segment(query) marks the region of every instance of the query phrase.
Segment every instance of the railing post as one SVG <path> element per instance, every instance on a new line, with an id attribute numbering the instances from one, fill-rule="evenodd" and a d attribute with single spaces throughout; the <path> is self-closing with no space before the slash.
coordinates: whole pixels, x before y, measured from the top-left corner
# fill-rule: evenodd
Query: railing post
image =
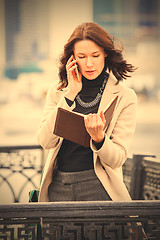
<path id="1" fill-rule="evenodd" d="M 132 198 L 133 200 L 137 200 L 139 199 L 139 195 L 141 187 L 141 180 L 142 168 L 141 164 L 143 157 L 143 155 L 133 155 L 133 165 L 132 169 L 131 186 L 131 192 Z"/>
<path id="2" fill-rule="evenodd" d="M 133 165 L 132 169 L 131 186 L 131 195 L 133 200 L 143 200 L 142 191 L 143 186 L 143 182 L 144 168 L 142 164 L 142 159 L 143 161 L 144 157 L 150 156 L 151 157 L 156 157 L 153 155 L 143 155 L 137 154 L 139 155 L 133 155 Z"/>
<path id="3" fill-rule="evenodd" d="M 144 200 L 160 200 L 160 159 L 149 157 L 145 157 L 142 162 L 143 169 L 142 188 L 141 195 Z"/>

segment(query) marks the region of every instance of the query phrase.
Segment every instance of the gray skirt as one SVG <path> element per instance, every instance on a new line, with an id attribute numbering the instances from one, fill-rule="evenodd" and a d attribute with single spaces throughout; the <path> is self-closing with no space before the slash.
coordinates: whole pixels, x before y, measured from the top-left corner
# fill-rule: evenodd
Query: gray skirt
<path id="1" fill-rule="evenodd" d="M 62 172 L 56 169 L 55 171 L 54 169 L 52 181 L 48 188 L 49 200 L 50 202 L 63 201 L 111 201 L 111 199 L 107 192 L 100 181 L 97 177 L 94 171 L 95 170 L 90 170 L 78 172 Z"/>

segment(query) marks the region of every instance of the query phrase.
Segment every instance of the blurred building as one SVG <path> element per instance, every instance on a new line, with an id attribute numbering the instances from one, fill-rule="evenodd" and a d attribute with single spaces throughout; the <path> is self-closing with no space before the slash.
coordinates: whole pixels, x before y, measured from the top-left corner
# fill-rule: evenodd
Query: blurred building
<path id="1" fill-rule="evenodd" d="M 38 0 L 17 0 L 9 1 L 11 0 L 6 0 L 4 5 L 5 19 L 5 28 L 6 50 L 5 54 L 6 58 L 6 75 L 11 78 L 17 78 L 17 74 L 20 72 L 19 68 L 23 67 L 23 71 L 30 71 L 33 70 L 33 66 L 30 65 L 34 65 L 34 71 L 35 69 L 35 63 L 40 60 L 48 59 L 49 47 L 49 33 L 48 29 L 49 23 L 49 17 L 48 13 L 49 5 L 49 1 Z M 24 68 L 27 66 L 26 70 Z"/>
<path id="2" fill-rule="evenodd" d="M 160 0 L 130 0 L 132 1 L 124 0 L 94 0 L 94 21 L 102 26 L 111 34 L 121 39 L 125 46 L 126 46 L 131 50 L 135 51 L 137 44 L 141 41 L 160 41 Z"/>
<path id="3" fill-rule="evenodd" d="M 145 98 L 152 98 L 152 97 L 160 99 L 160 75 L 159 71 L 160 65 L 159 61 L 160 47 L 160 0 L 130 0 L 132 1 L 124 0 L 93 0 L 93 20 L 104 28 L 112 35 L 114 40 L 120 39 L 123 44 L 124 48 L 124 52 L 127 56 L 126 59 L 138 68 L 134 77 L 129 82 L 130 86 L 135 89 L 138 94 L 145 96 Z M 121 43 L 117 41 L 117 44 Z"/>
<path id="4" fill-rule="evenodd" d="M 92 21 L 91 13 L 92 11 L 92 0 L 87 1 L 81 0 L 81 9 L 83 9 L 83 12 L 79 11 L 80 7 L 78 2 L 71 0 L 67 1 L 63 0 L 59 1 L 51 0 L 4 0 L 0 0 L 2 8 L 1 12 L 4 16 L 3 23 L 5 26 L 5 32 L 2 38 L 5 39 L 5 45 L 3 42 L 3 46 L 5 49 L 5 67 L 12 71 L 7 74 L 12 78 L 16 78 L 17 74 L 17 66 L 31 65 L 35 65 L 35 63 L 42 60 L 49 59 L 55 60 L 59 55 L 63 45 L 70 33 L 77 24 L 84 21 Z M 2 28 L 0 31 L 2 32 Z"/>
<path id="5" fill-rule="evenodd" d="M 39 60 L 48 58 L 48 51 L 49 33 L 48 29 L 49 23 L 49 18 L 48 13 L 49 5 L 48 7 L 49 2 L 48 0 L 42 1 L 44 0 L 37 0 L 39 1 L 31 0 L 5 0 L 5 7 L 6 45 L 6 60 L 7 64 L 16 65 L 21 65 L 25 63 L 35 62 Z"/>
<path id="6" fill-rule="evenodd" d="M 37 61 L 49 58 L 55 59 L 60 53 L 65 42 L 76 25 L 86 21 L 94 21 L 103 27 L 111 34 L 122 41 L 127 51 L 140 54 L 144 56 L 144 51 L 149 50 L 149 56 L 158 54 L 160 38 L 160 0 L 130 0 L 87 0 L 89 1 L 82 0 L 81 2 L 72 0 L 67 1 L 63 0 L 58 1 L 54 0 L 3 0 L 0 1 L 4 3 L 5 29 L 5 53 L 5 61 L 7 66 L 11 66 L 22 65 L 28 63 L 33 63 Z M 146 65 L 145 72 L 148 68 L 147 64 Z M 150 71 L 155 71 L 155 66 L 154 68 Z"/>

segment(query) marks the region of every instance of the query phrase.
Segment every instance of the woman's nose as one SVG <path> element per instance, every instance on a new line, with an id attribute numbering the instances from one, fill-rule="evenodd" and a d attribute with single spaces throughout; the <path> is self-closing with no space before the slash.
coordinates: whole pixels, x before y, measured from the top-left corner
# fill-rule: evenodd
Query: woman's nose
<path id="1" fill-rule="evenodd" d="M 87 58 L 87 62 L 86 63 L 87 67 L 92 67 L 93 66 L 93 62 L 92 62 L 91 58 Z"/>

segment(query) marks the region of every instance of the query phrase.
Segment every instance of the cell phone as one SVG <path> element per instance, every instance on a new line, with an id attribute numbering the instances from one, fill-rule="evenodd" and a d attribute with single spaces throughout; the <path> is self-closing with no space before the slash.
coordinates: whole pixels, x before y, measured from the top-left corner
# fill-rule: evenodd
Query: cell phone
<path id="1" fill-rule="evenodd" d="M 78 79 L 79 82 L 80 80 L 78 71 L 78 67 L 76 63 L 76 65 L 75 72 Z M 75 58 L 72 59 L 75 60 Z"/>

